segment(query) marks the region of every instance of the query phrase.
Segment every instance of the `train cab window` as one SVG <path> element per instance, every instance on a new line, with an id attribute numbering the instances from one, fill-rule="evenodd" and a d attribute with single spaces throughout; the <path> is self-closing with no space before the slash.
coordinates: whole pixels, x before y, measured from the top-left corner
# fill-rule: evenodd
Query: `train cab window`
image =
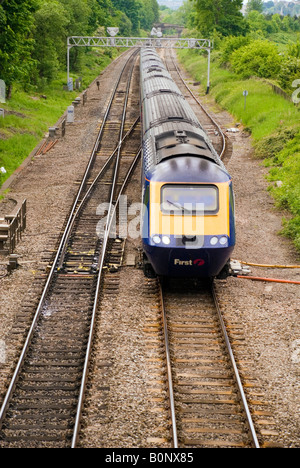
<path id="1" fill-rule="evenodd" d="M 218 187 L 213 185 L 199 185 L 169 184 L 163 186 L 161 190 L 161 209 L 163 214 L 169 214 L 182 215 L 183 213 L 189 215 L 209 215 L 216 214 L 219 209 L 219 194 Z"/>

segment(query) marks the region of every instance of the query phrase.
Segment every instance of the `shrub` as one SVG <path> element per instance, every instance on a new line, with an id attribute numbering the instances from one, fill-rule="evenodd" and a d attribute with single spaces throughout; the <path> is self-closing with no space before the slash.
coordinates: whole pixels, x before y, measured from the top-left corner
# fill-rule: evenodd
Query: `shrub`
<path id="1" fill-rule="evenodd" d="M 234 51 L 248 44 L 249 44 L 250 39 L 249 37 L 241 36 L 230 36 L 226 38 L 225 38 L 221 47 L 222 54 L 221 55 L 221 63 L 224 64 L 230 61 L 231 56 Z"/>
<path id="2" fill-rule="evenodd" d="M 249 44 L 236 50 L 232 54 L 231 63 L 233 71 L 244 79 L 252 76 L 256 76 L 266 78 L 275 78 L 280 71 L 282 58 L 278 53 L 276 45 L 264 40 L 255 40 Z"/>
<path id="3" fill-rule="evenodd" d="M 281 87 L 287 91 L 292 91 L 294 90 L 292 86 L 293 81 L 300 78 L 300 59 L 292 56 L 288 56 L 283 59 L 281 69 L 278 78 Z"/>

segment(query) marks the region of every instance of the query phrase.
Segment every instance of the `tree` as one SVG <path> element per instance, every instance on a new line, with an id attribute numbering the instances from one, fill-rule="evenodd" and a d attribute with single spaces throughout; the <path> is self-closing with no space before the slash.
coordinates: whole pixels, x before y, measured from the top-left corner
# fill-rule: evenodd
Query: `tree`
<path id="1" fill-rule="evenodd" d="M 262 36 L 266 36 L 268 32 L 272 32 L 272 25 L 270 21 L 267 21 L 266 17 L 262 14 L 255 10 L 251 10 L 253 11 L 249 11 L 248 16 L 247 14 L 246 20 L 249 26 L 250 32 L 259 34 Z"/>
<path id="2" fill-rule="evenodd" d="M 141 5 L 138 0 L 112 0 L 112 2 L 115 8 L 120 11 L 126 14 L 126 15 L 130 20 L 132 24 L 132 34 L 138 34 L 139 32 L 140 27 L 139 16 Z"/>
<path id="3" fill-rule="evenodd" d="M 159 20 L 159 14 L 158 5 L 156 0 L 139 0 L 140 6 L 140 15 L 139 13 L 140 24 L 141 28 L 145 30 L 149 30 L 152 28 L 153 24 Z"/>
<path id="4" fill-rule="evenodd" d="M 66 45 L 68 36 L 83 36 L 95 33 L 90 22 L 93 12 L 91 6 L 91 2 L 88 0 L 59 0 L 65 11 L 65 14 L 68 20 L 65 30 L 63 39 L 64 43 L 62 50 L 65 58 L 66 56 Z M 73 47 L 70 52 L 70 67 L 79 72 L 81 65 L 83 56 L 87 51 L 78 47 Z"/>
<path id="5" fill-rule="evenodd" d="M 241 0 L 192 0 L 195 2 L 197 27 L 203 36 L 210 36 L 215 29 L 217 33 L 220 33 L 225 36 L 232 35 L 242 35 L 246 33 L 247 29 L 247 25 L 241 12 L 243 1 Z"/>
<path id="6" fill-rule="evenodd" d="M 0 6 L 0 78 L 6 82 L 8 94 L 8 98 L 10 97 L 13 83 L 15 81 L 25 82 L 29 80 L 32 70 L 36 66 L 31 54 L 33 49 L 34 43 L 32 32 L 34 23 L 34 13 L 38 6 L 36 0 L 3 0 Z"/>
<path id="7" fill-rule="evenodd" d="M 37 62 L 37 69 L 40 80 L 41 79 L 51 80 L 55 75 L 60 67 L 65 61 L 66 39 L 66 29 L 70 20 L 67 15 L 67 13 L 63 6 L 55 0 L 46 0 L 41 5 L 41 6 L 34 16 L 35 20 L 35 47 L 33 53 L 33 57 Z"/>
<path id="8" fill-rule="evenodd" d="M 246 7 L 246 11 L 247 15 L 250 11 L 257 11 L 262 14 L 264 6 L 263 4 L 263 0 L 248 0 L 248 2 Z"/>

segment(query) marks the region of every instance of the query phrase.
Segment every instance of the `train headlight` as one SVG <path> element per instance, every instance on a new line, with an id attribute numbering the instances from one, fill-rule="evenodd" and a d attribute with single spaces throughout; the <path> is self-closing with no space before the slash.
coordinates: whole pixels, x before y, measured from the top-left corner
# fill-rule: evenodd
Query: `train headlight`
<path id="1" fill-rule="evenodd" d="M 218 242 L 218 238 L 214 236 L 214 238 L 213 236 L 210 240 L 210 244 L 213 246 L 215 246 Z"/>
<path id="2" fill-rule="evenodd" d="M 155 234 L 152 238 L 153 242 L 157 245 L 161 243 L 161 239 L 160 236 L 156 235 Z"/>
<path id="3" fill-rule="evenodd" d="M 226 245 L 227 243 L 227 237 L 224 237 L 224 236 L 220 238 L 219 243 L 222 245 Z"/>
<path id="4" fill-rule="evenodd" d="M 169 245 L 171 241 L 169 237 L 168 236 L 164 236 L 162 237 L 162 241 L 165 245 Z"/>

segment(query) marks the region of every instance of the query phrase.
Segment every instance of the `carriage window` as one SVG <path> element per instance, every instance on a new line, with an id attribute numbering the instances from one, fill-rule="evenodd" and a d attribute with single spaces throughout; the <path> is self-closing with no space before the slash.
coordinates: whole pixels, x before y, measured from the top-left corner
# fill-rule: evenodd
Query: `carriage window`
<path id="1" fill-rule="evenodd" d="M 219 195 L 218 188 L 213 185 L 180 185 L 170 184 L 162 187 L 161 194 L 161 209 L 164 214 L 188 214 L 193 215 L 200 214 L 217 214 L 219 207 Z"/>

